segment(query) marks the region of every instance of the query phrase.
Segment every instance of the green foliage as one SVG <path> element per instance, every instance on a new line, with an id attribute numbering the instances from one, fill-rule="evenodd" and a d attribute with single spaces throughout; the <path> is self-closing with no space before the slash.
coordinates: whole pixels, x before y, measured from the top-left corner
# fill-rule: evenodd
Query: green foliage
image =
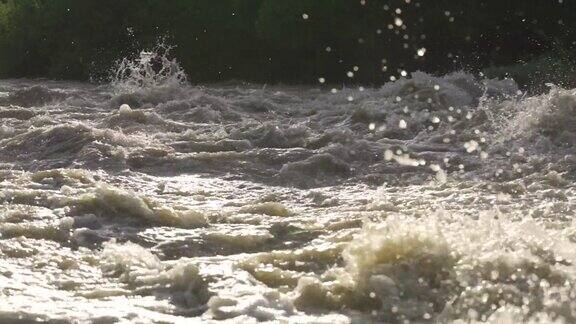
<path id="1" fill-rule="evenodd" d="M 510 0 L 506 1 L 414 0 L 116 0 L 5 0 L 0 2 L 0 77 L 46 77 L 58 79 L 104 79 L 116 60 L 138 53 L 140 49 L 152 48 L 161 38 L 176 46 L 173 53 L 186 69 L 192 81 L 199 82 L 239 79 L 262 82 L 315 82 L 321 76 L 331 83 L 348 82 L 381 83 L 405 70 L 410 71 L 418 69 L 439 73 L 461 68 L 476 70 L 492 66 L 508 65 L 517 70 L 527 62 L 546 56 L 562 55 L 559 59 L 551 58 L 546 61 L 573 62 L 576 33 L 576 10 L 574 2 Z M 427 48 L 424 56 L 415 55 L 422 48 Z M 346 75 L 356 67 L 353 80 Z"/>

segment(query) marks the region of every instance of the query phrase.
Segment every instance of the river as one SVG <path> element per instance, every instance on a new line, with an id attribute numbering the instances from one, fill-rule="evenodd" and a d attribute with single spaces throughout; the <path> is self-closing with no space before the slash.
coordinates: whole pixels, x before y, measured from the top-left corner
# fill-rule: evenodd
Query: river
<path id="1" fill-rule="evenodd" d="M 149 70 L 102 85 L 40 80 L 0 80 L 0 322 L 106 323 L 129 322 L 147 323 L 208 322 L 248 323 L 263 321 L 287 323 L 529 322 L 576 322 L 576 225 L 573 220 L 576 206 L 576 91 L 552 87 L 544 94 L 525 94 L 510 80 L 491 80 L 461 72 L 438 77 L 419 72 L 380 87 L 269 86 L 240 83 L 201 86 L 188 84 L 176 70 L 152 77 Z"/>

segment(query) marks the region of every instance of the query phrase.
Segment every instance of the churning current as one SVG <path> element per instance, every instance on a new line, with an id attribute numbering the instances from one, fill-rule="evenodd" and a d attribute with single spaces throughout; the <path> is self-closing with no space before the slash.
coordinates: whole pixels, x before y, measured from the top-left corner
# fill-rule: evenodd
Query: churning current
<path id="1" fill-rule="evenodd" d="M 101 323 L 256 322 L 304 323 L 515 322 L 576 322 L 576 184 L 576 91 L 551 86 L 544 94 L 532 95 L 521 92 L 513 80 L 490 80 L 460 72 L 438 77 L 419 72 L 378 88 L 284 87 L 233 83 L 210 86 L 191 86 L 176 63 L 165 58 L 161 72 L 153 69 L 144 55 L 139 61 L 123 61 L 112 83 L 104 85 L 48 81 L 20 80 L 0 81 L 0 323 Z"/>

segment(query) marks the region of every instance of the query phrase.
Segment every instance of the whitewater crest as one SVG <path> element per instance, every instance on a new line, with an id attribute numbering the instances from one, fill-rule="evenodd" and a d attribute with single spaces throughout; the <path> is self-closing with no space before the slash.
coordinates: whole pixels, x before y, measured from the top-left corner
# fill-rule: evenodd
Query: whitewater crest
<path id="1" fill-rule="evenodd" d="M 24 80 L 0 81 L 0 242 L 0 322 L 106 322 L 172 323 L 191 322 L 379 323 L 432 322 L 455 323 L 500 322 L 567 323 L 576 321 L 575 191 L 576 91 L 554 87 L 541 94 L 522 93 L 513 80 L 487 80 L 461 71 L 440 77 L 419 72 L 377 88 L 324 88 L 232 84 L 193 87 L 166 47 L 119 62 L 109 85 Z"/>

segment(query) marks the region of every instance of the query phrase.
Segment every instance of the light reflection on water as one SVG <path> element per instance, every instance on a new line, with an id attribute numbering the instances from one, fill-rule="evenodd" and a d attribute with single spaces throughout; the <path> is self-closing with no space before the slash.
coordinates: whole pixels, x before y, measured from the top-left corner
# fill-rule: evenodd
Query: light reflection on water
<path id="1" fill-rule="evenodd" d="M 166 322 L 224 320 L 239 322 L 285 320 L 291 322 L 439 321 L 468 320 L 517 321 L 573 321 L 574 245 L 573 124 L 574 91 L 557 89 L 541 96 L 519 98 L 512 81 L 479 81 L 464 73 L 437 78 L 420 73 L 379 89 L 329 91 L 292 87 L 265 88 L 232 86 L 196 87 L 179 84 L 159 84 L 118 94 L 118 89 L 75 84 L 2 81 L 9 94 L 2 97 L 0 144 L 0 321 L 32 320 Z M 131 104 L 131 109 L 118 110 L 121 104 Z"/>

